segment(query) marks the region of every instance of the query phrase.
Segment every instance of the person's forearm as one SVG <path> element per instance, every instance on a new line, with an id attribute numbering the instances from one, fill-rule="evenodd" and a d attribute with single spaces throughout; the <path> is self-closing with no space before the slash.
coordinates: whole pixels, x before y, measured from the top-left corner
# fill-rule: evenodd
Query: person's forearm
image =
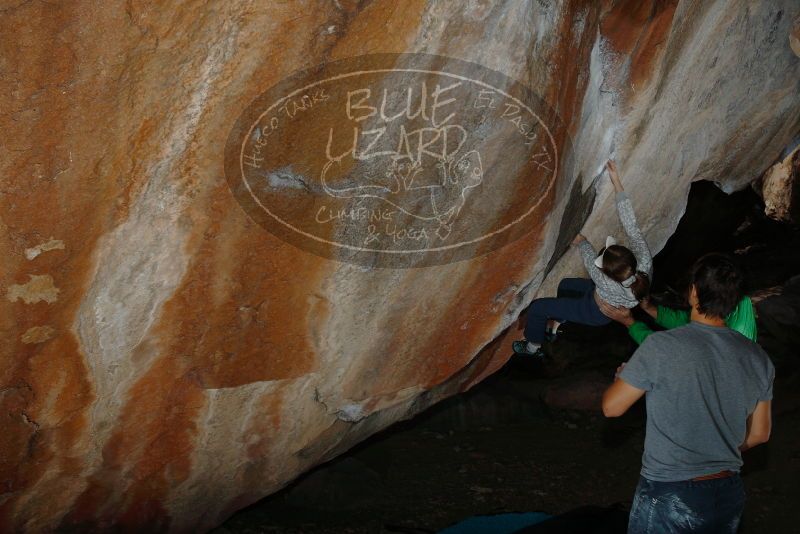
<path id="1" fill-rule="evenodd" d="M 609 160 L 606 165 L 608 170 L 611 181 L 614 188 L 617 193 L 624 191 L 616 164 L 613 160 Z"/>
<path id="2" fill-rule="evenodd" d="M 629 239 L 629 248 L 633 253 L 637 260 L 637 270 L 641 271 L 651 276 L 652 266 L 652 256 L 645 238 L 638 224 L 630 199 L 624 191 L 617 192 L 616 199 L 617 210 L 619 218 L 625 232 Z"/>
<path id="3" fill-rule="evenodd" d="M 688 311 L 680 310 L 676 310 L 663 306 L 657 306 L 657 314 L 655 318 L 657 324 L 667 329 L 674 328 L 688 324 L 690 321 L 690 315 Z"/>
<path id="4" fill-rule="evenodd" d="M 588 241 L 584 239 L 577 244 L 577 246 L 585 266 L 589 270 L 594 263 L 595 258 L 597 254 L 593 246 Z"/>
<path id="5" fill-rule="evenodd" d="M 654 332 L 648 327 L 645 323 L 637 321 L 633 321 L 630 325 L 626 325 L 628 328 L 628 332 L 631 337 L 637 344 L 641 345 L 646 338 Z"/>
<path id="6" fill-rule="evenodd" d="M 759 436 L 754 436 L 751 434 L 747 436 L 744 443 L 739 447 L 740 452 L 744 452 L 756 446 L 766 443 L 769 440 Z"/>
<path id="7" fill-rule="evenodd" d="M 746 436 L 743 444 L 739 447 L 740 451 L 744 451 L 761 444 L 766 443 L 769 439 L 772 425 L 771 420 L 771 401 L 759 401 L 753 413 L 747 418 L 746 427 Z"/>
<path id="8" fill-rule="evenodd" d="M 644 311 L 655 320 L 658 315 L 658 307 L 650 302 L 648 298 L 640 301 L 640 308 Z"/>

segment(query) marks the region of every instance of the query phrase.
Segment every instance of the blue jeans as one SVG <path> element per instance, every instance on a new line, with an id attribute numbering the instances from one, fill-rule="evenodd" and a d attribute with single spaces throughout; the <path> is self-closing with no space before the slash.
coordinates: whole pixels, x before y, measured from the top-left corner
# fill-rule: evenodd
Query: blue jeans
<path id="1" fill-rule="evenodd" d="M 738 528 L 745 501 L 745 492 L 741 477 L 737 474 L 727 478 L 698 481 L 656 482 L 641 477 L 634 497 L 629 519 L 628 534 L 713 533 L 736 533 Z"/>
<path id="2" fill-rule="evenodd" d="M 594 284 L 590 279 L 574 278 L 565 278 L 560 283 L 558 289 L 559 298 L 542 298 L 534 300 L 528 309 L 526 325 L 524 333 L 526 340 L 541 344 L 545 336 L 546 325 L 548 319 L 555 319 L 561 322 L 567 321 L 592 326 L 601 326 L 612 322 L 609 318 L 602 314 L 594 298 Z"/>

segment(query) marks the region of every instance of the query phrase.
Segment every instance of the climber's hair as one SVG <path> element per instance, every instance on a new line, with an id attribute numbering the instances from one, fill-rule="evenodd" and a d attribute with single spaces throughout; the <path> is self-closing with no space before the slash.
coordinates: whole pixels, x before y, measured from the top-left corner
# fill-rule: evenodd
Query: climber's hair
<path id="1" fill-rule="evenodd" d="M 735 309 L 744 292 L 744 275 L 741 269 L 730 256 L 719 253 L 710 253 L 699 258 L 693 266 L 691 280 L 697 294 L 699 312 L 707 316 L 718 318 L 725 318 Z"/>
<path id="2" fill-rule="evenodd" d="M 612 245 L 600 251 L 603 257 L 603 264 L 602 271 L 611 278 L 620 283 L 635 275 L 635 280 L 630 287 L 636 299 L 641 300 L 648 295 L 650 287 L 650 282 L 647 274 L 637 270 L 637 261 L 634 255 L 628 248 L 618 245 Z"/>

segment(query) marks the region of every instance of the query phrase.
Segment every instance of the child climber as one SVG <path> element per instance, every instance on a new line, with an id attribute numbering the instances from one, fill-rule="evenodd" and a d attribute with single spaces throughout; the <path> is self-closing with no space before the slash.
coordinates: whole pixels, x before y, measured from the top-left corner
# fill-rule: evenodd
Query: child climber
<path id="1" fill-rule="evenodd" d="M 631 203 L 623 188 L 614 161 L 609 160 L 606 165 L 612 183 L 616 192 L 616 201 L 619 217 L 630 242 L 630 249 L 616 244 L 615 238 L 608 236 L 605 247 L 598 256 L 591 244 L 580 233 L 571 244 L 578 246 L 591 279 L 569 278 L 560 281 L 558 294 L 569 294 L 569 297 L 535 299 L 529 307 L 524 340 L 514 341 L 513 346 L 514 353 L 543 356 L 541 345 L 544 339 L 548 318 L 562 322 L 568 321 L 591 326 L 602 326 L 612 321 L 600 311 L 599 302 L 604 301 L 613 306 L 635 308 L 641 299 L 647 296 L 649 289 L 649 280 L 652 274 L 652 257 L 647 244 L 638 226 Z"/>

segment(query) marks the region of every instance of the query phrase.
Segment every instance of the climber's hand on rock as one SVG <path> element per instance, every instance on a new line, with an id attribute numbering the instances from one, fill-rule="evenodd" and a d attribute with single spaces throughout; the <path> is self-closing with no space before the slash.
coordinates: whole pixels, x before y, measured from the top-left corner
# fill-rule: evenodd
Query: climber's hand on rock
<path id="1" fill-rule="evenodd" d="M 616 192 L 620 192 L 624 191 L 618 172 L 616 164 L 614 160 L 609 160 L 606 164 L 607 169 L 609 173 L 610 178 Z"/>
<path id="2" fill-rule="evenodd" d="M 599 299 L 598 305 L 601 312 L 606 316 L 615 321 L 619 322 L 627 327 L 631 326 L 634 322 L 634 320 L 630 309 L 622 307 L 617 307 Z"/>
<path id="3" fill-rule="evenodd" d="M 573 240 L 572 243 L 572 245 L 577 245 L 586 240 L 585 236 L 579 233 Z"/>

